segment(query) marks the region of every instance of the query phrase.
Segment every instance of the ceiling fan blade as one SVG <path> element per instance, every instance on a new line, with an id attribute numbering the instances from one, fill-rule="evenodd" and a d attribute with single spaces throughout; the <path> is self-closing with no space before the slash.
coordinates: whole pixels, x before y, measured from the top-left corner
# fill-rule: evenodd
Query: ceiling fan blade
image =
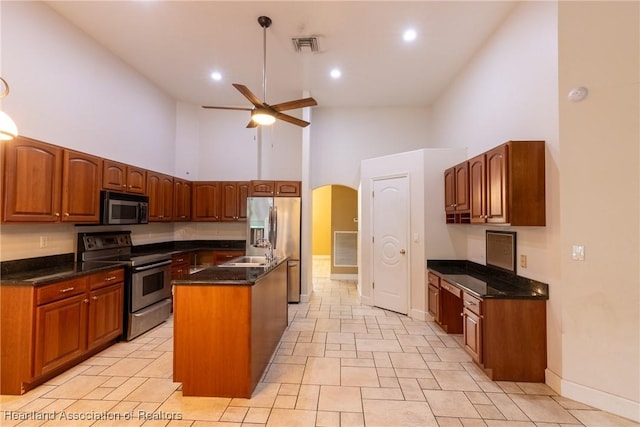
<path id="1" fill-rule="evenodd" d="M 309 98 L 300 99 L 292 101 L 281 103 L 274 105 L 269 106 L 276 111 L 282 111 L 301 108 L 305 107 L 316 106 L 317 102 L 313 98 L 309 97 Z"/>
<path id="2" fill-rule="evenodd" d="M 263 106 L 263 102 L 249 90 L 246 86 L 239 84 L 232 84 L 235 88 L 245 96 L 253 105 L 257 107 L 261 107 Z"/>
<path id="3" fill-rule="evenodd" d="M 281 113 L 277 113 L 276 118 L 283 121 L 299 126 L 304 127 L 310 125 L 310 122 L 305 121 L 289 115 L 287 114 Z"/>
<path id="4" fill-rule="evenodd" d="M 214 106 L 202 106 L 202 108 L 209 109 L 213 109 L 232 110 L 251 111 L 253 110 L 253 108 L 243 107 L 232 107 Z"/>
<path id="5" fill-rule="evenodd" d="M 256 121 L 250 120 L 246 127 L 247 128 L 253 128 L 258 127 L 258 123 L 254 122 Z"/>

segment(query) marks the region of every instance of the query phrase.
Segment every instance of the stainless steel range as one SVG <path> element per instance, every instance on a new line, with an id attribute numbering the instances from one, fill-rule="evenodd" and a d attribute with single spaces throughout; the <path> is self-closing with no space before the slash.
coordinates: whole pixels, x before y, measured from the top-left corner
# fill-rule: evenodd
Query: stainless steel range
<path id="1" fill-rule="evenodd" d="M 124 301 L 123 338 L 128 341 L 162 323 L 170 316 L 172 303 L 171 298 L 171 258 L 169 254 L 132 254 L 131 231 L 78 233 L 77 260 L 81 262 L 93 261 L 91 262 L 125 263 L 125 286 Z"/>

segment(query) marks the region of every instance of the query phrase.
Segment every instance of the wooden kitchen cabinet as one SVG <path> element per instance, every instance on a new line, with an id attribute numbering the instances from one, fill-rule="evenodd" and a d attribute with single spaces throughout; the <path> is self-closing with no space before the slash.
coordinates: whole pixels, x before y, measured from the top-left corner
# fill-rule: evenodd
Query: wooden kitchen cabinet
<path id="1" fill-rule="evenodd" d="M 220 209 L 221 215 L 221 221 L 245 221 L 247 212 L 247 200 L 250 184 L 249 182 L 225 181 L 220 183 L 221 189 L 221 205 Z"/>
<path id="2" fill-rule="evenodd" d="M 463 298 L 464 302 L 464 308 L 462 312 L 463 320 L 463 340 L 465 349 L 471 356 L 474 361 L 480 364 L 483 362 L 482 357 L 482 320 L 481 313 L 482 301 L 464 292 Z"/>
<path id="3" fill-rule="evenodd" d="M 111 160 L 103 159 L 103 179 L 102 185 L 103 189 L 140 194 L 146 194 L 146 188 L 147 172 L 145 169 L 117 162 Z"/>
<path id="4" fill-rule="evenodd" d="M 77 223 L 83 222 L 96 223 L 100 221 L 100 193 L 103 162 L 101 158 L 70 150 L 64 150 L 62 184 L 62 199 L 61 204 L 62 212 L 61 221 Z"/>
<path id="5" fill-rule="evenodd" d="M 176 279 L 189 272 L 190 265 L 191 253 L 184 253 L 172 256 L 171 273 L 171 278 L 172 280 Z"/>
<path id="6" fill-rule="evenodd" d="M 445 201 L 446 223 L 469 223 L 469 162 L 464 162 L 460 164 L 448 169 L 444 171 L 445 194 Z"/>
<path id="7" fill-rule="evenodd" d="M 436 275 L 429 271 L 427 271 L 427 298 L 426 305 L 428 312 L 433 318 L 435 322 L 440 323 L 439 310 L 439 302 L 440 282 L 440 278 Z"/>
<path id="8" fill-rule="evenodd" d="M 245 250 L 214 250 L 213 253 L 213 265 L 219 265 L 229 261 L 234 258 L 242 256 L 245 254 Z"/>
<path id="9" fill-rule="evenodd" d="M 545 226 L 545 150 L 544 141 L 510 141 L 469 160 L 470 222 L 484 224 L 503 224 L 515 226 Z"/>
<path id="10" fill-rule="evenodd" d="M 100 158 L 74 151 L 68 150 L 28 138 L 19 137 L 4 144 L 4 177 L 3 220 L 7 222 L 52 222 L 99 223 L 100 209 L 99 193 L 102 171 L 102 162 Z"/>
<path id="11" fill-rule="evenodd" d="M 90 290 L 89 299 L 88 340 L 88 349 L 91 350 L 100 347 L 121 335 L 123 326 L 124 288 L 123 286 L 124 276 L 123 270 L 118 270 L 95 274 L 88 277 Z"/>
<path id="12" fill-rule="evenodd" d="M 220 182 L 216 181 L 198 181 L 193 183 L 192 212 L 191 211 L 192 221 L 220 221 L 220 199 L 221 195 L 220 186 Z"/>
<path id="13" fill-rule="evenodd" d="M 251 181 L 250 196 L 253 197 L 299 197 L 301 193 L 301 185 L 300 181 L 277 181 L 256 180 Z"/>
<path id="14" fill-rule="evenodd" d="M 12 140 L 4 142 L 4 177 L 3 220 L 7 222 L 56 222 L 60 220 L 61 185 L 62 175 L 63 149 L 49 144 L 23 137 L 18 137 Z"/>
<path id="15" fill-rule="evenodd" d="M 149 197 L 149 222 L 167 222 L 173 220 L 174 186 L 173 177 L 168 175 L 150 171 L 147 171 L 147 193 Z"/>
<path id="16" fill-rule="evenodd" d="M 174 213 L 173 218 L 175 222 L 187 221 L 191 221 L 191 204 L 192 182 L 178 178 L 174 178 L 174 190 L 173 192 L 174 200 L 173 204 L 174 208 Z"/>
<path id="17" fill-rule="evenodd" d="M 120 268 L 35 287 L 22 285 L 0 287 L 0 346 L 2 350 L 1 361 L 0 394 L 20 394 L 40 384 L 112 344 L 122 332 L 124 271 Z"/>

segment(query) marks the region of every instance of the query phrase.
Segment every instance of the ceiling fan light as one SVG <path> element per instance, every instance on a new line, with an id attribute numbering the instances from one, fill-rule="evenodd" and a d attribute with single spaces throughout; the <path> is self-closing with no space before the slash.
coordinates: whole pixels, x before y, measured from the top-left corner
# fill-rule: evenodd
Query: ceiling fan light
<path id="1" fill-rule="evenodd" d="M 0 141 L 10 140 L 14 138 L 18 135 L 17 127 L 14 121 L 4 112 L 0 111 Z"/>
<path id="2" fill-rule="evenodd" d="M 273 124 L 276 120 L 275 116 L 266 111 L 259 109 L 258 109 L 253 112 L 252 113 L 252 120 L 260 125 L 269 125 Z"/>

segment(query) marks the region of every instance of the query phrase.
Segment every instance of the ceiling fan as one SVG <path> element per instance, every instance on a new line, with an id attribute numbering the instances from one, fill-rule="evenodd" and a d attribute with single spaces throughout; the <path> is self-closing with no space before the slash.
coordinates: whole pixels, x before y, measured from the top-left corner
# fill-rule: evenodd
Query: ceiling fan
<path id="1" fill-rule="evenodd" d="M 281 112 L 305 107 L 316 106 L 317 102 L 311 97 L 270 105 L 256 97 L 245 85 L 233 83 L 233 86 L 253 104 L 253 108 L 237 107 L 209 106 L 202 106 L 206 109 L 240 110 L 251 111 L 251 120 L 246 128 L 253 128 L 259 125 L 269 125 L 275 122 L 276 119 L 280 120 L 303 127 L 307 126 L 311 123 Z M 266 16 L 260 16 L 257 21 L 263 29 L 263 99 L 266 99 L 266 29 L 272 24 L 272 20 Z"/>

